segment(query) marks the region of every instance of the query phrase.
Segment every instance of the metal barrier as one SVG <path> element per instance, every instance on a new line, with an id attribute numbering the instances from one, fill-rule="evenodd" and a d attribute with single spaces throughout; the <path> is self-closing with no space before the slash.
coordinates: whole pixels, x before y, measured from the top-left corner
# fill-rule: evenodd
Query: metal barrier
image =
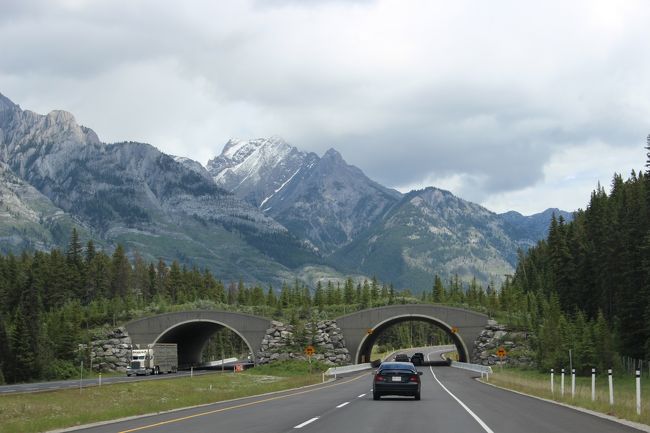
<path id="1" fill-rule="evenodd" d="M 326 376 L 332 376 L 336 377 L 338 375 L 366 370 L 373 368 L 371 363 L 365 363 L 363 364 L 359 364 L 329 368 L 325 373 Z"/>
<path id="2" fill-rule="evenodd" d="M 451 364 L 452 367 L 463 369 L 483 374 L 492 374 L 493 372 L 491 367 L 477 364 L 459 362 L 457 361 L 452 361 Z"/>

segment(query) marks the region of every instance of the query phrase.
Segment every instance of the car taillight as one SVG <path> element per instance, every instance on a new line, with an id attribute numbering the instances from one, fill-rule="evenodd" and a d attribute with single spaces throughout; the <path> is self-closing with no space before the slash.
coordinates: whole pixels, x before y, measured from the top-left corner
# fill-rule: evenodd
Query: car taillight
<path id="1" fill-rule="evenodd" d="M 419 376 L 417 375 L 413 375 L 409 377 L 409 382 L 416 382 L 416 384 L 419 380 Z"/>
<path id="2" fill-rule="evenodd" d="M 375 382 L 380 382 L 385 381 L 385 378 L 379 374 L 376 374 L 375 377 Z"/>

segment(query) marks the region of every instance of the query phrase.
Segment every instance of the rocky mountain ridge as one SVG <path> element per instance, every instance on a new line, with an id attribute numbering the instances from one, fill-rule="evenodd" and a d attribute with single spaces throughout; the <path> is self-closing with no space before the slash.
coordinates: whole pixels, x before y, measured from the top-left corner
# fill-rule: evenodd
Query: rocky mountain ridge
<path id="1" fill-rule="evenodd" d="M 131 251 L 137 250 L 144 258 L 153 261 L 162 258 L 169 262 L 177 259 L 190 266 L 208 267 L 224 278 L 279 282 L 292 276 L 291 268 L 314 261 L 313 253 L 276 221 L 216 185 L 208 174 L 185 160 L 178 161 L 148 144 L 132 142 L 103 144 L 93 131 L 77 124 L 70 112 L 55 111 L 43 116 L 23 109 L 3 97 L 0 106 L 0 159 L 12 173 L 35 189 L 55 206 L 87 228 L 91 236 L 99 239 L 108 246 L 122 243 Z"/>
<path id="2" fill-rule="evenodd" d="M 527 248 L 545 235 L 552 210 L 528 218 L 514 212 L 498 215 L 478 205 L 463 200 L 435 187 L 403 194 L 372 181 L 360 169 L 346 163 L 338 152 L 332 148 L 320 157 L 314 153 L 303 152 L 278 137 L 229 141 L 221 154 L 204 166 L 186 157 L 166 155 L 149 144 L 133 142 L 103 144 L 93 130 L 77 124 L 72 114 L 58 110 L 43 116 L 21 108 L 0 94 L 0 206 L 0 236 L 3 240 L 3 251 L 18 251 L 23 248 L 49 249 L 53 246 L 64 246 L 73 225 L 108 249 L 120 242 L 148 260 L 178 260 L 189 266 L 207 267 L 224 279 L 278 283 L 299 277 L 309 279 L 341 278 L 346 275 L 375 276 L 399 287 L 428 288 L 436 272 L 444 277 L 456 274 L 468 280 L 473 275 L 486 282 L 512 272 L 518 248 Z"/>
<path id="3" fill-rule="evenodd" d="M 347 164 L 336 150 L 330 148 L 321 158 L 313 153 L 302 152 L 276 136 L 270 139 L 259 139 L 247 141 L 229 141 L 220 155 L 208 162 L 208 169 L 219 186 L 258 207 L 267 215 L 272 217 L 301 239 L 306 239 L 324 255 L 328 255 L 350 242 L 400 199 L 401 194 L 371 180 L 358 168 Z"/>

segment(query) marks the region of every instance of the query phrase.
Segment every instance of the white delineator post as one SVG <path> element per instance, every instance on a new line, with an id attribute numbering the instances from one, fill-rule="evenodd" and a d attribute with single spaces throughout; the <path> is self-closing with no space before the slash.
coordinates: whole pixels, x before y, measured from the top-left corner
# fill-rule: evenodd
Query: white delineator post
<path id="1" fill-rule="evenodd" d="M 561 370 L 561 395 L 563 398 L 564 394 L 564 384 L 565 374 L 565 370 L 563 367 Z"/>
<path id="2" fill-rule="evenodd" d="M 572 377 L 572 381 L 571 390 L 572 398 L 576 397 L 575 396 L 575 369 L 572 369 L 572 373 L 571 371 Z"/>
<path id="3" fill-rule="evenodd" d="M 596 369 L 594 368 L 592 368 L 592 372 L 591 391 L 591 397 L 592 401 L 595 401 L 595 381 Z"/>
<path id="4" fill-rule="evenodd" d="M 608 369 L 608 374 L 609 394 L 609 401 L 610 405 L 613 405 L 614 403 L 613 386 L 612 369 Z"/>
<path id="5" fill-rule="evenodd" d="M 99 383 L 100 388 L 102 385 L 102 374 L 100 371 L 98 379 Z"/>
<path id="6" fill-rule="evenodd" d="M 551 393 L 554 394 L 554 369 L 551 369 Z"/>
<path id="7" fill-rule="evenodd" d="M 636 370 L 636 411 L 639 416 L 641 413 L 641 374 L 640 370 Z"/>

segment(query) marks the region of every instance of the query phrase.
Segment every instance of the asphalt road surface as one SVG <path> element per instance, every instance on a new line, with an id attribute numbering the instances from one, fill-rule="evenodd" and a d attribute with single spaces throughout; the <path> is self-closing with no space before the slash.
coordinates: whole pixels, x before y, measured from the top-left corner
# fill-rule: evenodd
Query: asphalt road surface
<path id="1" fill-rule="evenodd" d="M 207 433 L 214 432 L 237 433 L 282 433 L 306 431 L 313 433 L 415 432 L 468 433 L 630 433 L 638 430 L 580 412 L 482 384 L 473 379 L 474 373 L 449 367 L 422 367 L 422 401 L 417 401 L 407 397 L 384 398 L 373 402 L 371 388 L 372 376 L 367 372 L 346 377 L 321 385 L 280 393 L 243 399 L 84 429 L 85 433 L 129 433 L 133 432 L 154 433 Z M 431 359 L 439 359 L 440 349 L 424 351 Z"/>
<path id="2" fill-rule="evenodd" d="M 37 392 L 50 391 L 61 389 L 79 388 L 80 384 L 79 377 L 75 380 L 68 380 L 44 382 L 7 385 L 0 386 L 0 395 Z M 135 376 L 127 377 L 126 374 L 120 376 L 102 377 L 102 385 L 132 382 L 146 380 L 156 380 L 190 376 L 190 374 L 199 375 L 214 373 L 221 371 L 219 366 L 209 370 L 196 370 L 192 373 L 189 371 L 179 371 L 173 374 L 167 374 L 143 376 Z M 87 387 L 100 385 L 98 378 L 82 379 L 82 387 Z M 234 362 L 230 364 L 224 364 L 224 368 L 228 370 L 232 370 Z"/>

